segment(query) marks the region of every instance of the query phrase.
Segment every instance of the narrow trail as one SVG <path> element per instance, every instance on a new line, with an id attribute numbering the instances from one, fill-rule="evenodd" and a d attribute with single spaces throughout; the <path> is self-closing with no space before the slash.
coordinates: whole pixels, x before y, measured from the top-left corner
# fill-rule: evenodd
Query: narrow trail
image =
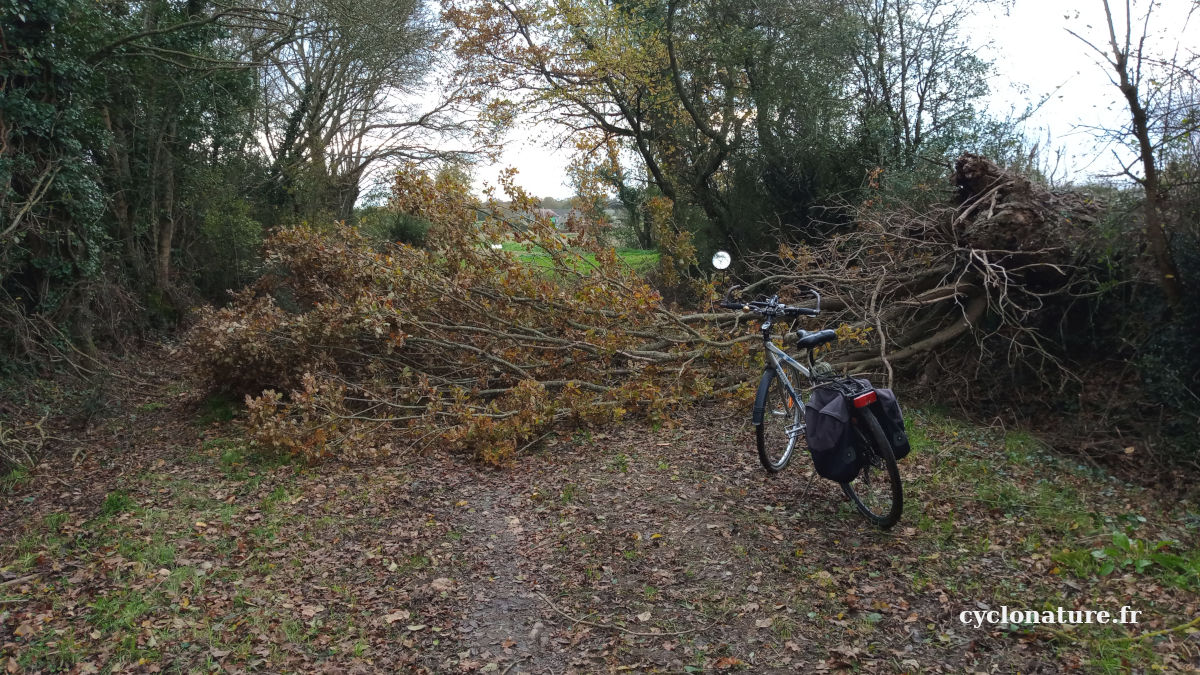
<path id="1" fill-rule="evenodd" d="M 528 517 L 522 508 L 523 497 L 494 482 L 470 492 L 476 503 L 462 516 L 463 544 L 482 553 L 468 590 L 471 603 L 459 628 L 471 656 L 486 663 L 495 661 L 507 673 L 539 672 L 561 670 L 562 662 L 555 651 L 548 649 L 553 622 L 543 615 L 543 606 L 537 598 L 529 576 L 532 563 L 521 552 L 520 540 L 525 533 L 522 517 Z"/>

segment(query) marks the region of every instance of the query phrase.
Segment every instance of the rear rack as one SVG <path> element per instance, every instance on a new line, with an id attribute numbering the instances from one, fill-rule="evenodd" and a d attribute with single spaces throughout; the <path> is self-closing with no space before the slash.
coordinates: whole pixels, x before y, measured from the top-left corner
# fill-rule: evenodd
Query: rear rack
<path id="1" fill-rule="evenodd" d="M 836 390 L 844 396 L 852 398 L 875 389 L 867 380 L 848 377 L 841 377 L 823 383 L 819 386 L 826 388 L 830 388 Z"/>

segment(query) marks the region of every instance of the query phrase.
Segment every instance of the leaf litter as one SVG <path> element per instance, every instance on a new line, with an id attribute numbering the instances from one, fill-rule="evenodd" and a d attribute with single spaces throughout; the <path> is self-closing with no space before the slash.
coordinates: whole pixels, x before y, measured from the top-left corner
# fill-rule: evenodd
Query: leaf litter
<path id="1" fill-rule="evenodd" d="M 1062 551 L 1103 551 L 1113 529 L 1130 530 L 1135 540 L 1176 542 L 1169 550 L 1185 556 L 1196 531 L 1194 500 L 1172 499 L 1063 465 L 1053 484 L 1072 499 L 1031 505 L 1025 495 L 1046 495 L 1044 467 L 998 452 L 995 431 L 954 429 L 941 418 L 916 419 L 930 443 L 905 460 L 906 513 L 892 533 L 876 532 L 852 511 L 835 485 L 810 480 L 803 456 L 779 478 L 766 477 L 757 466 L 743 413 L 715 407 L 693 410 L 666 427 L 612 426 L 601 433 L 552 436 L 508 470 L 493 470 L 445 456 L 400 458 L 386 465 L 301 467 L 251 461 L 230 424 L 196 428 L 184 396 L 168 405 L 128 420 L 115 411 L 106 427 L 83 432 L 94 448 L 76 464 L 55 457 L 42 469 L 60 477 L 0 494 L 0 663 L 7 672 L 73 670 L 377 671 L 538 673 L 755 671 L 986 672 L 996 669 L 1046 672 L 1097 667 L 1187 669 L 1200 651 L 1195 631 L 1165 632 L 1145 641 L 1109 642 L 1177 626 L 1200 614 L 1195 588 L 1131 567 L 1103 575 Z M 1007 626 L 966 627 L 957 614 L 980 607 L 1116 609 L 1127 604 L 1146 613 L 1134 633 L 1086 625 L 1055 633 Z M 1017 496 L 996 491 L 997 485 L 1013 485 Z"/>

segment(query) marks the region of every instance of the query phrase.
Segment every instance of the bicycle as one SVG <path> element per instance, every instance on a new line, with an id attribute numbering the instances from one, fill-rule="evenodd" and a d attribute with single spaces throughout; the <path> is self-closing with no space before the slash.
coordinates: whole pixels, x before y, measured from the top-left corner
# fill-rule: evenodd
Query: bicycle
<path id="1" fill-rule="evenodd" d="M 758 387 L 752 415 L 760 464 L 769 474 L 778 474 L 789 464 L 796 446 L 805 433 L 804 401 L 797 389 L 803 378 L 817 386 L 843 387 L 851 403 L 851 441 L 862 466 L 853 478 L 840 484 L 843 491 L 861 513 L 882 529 L 888 529 L 898 522 L 903 508 L 903 493 L 894 452 L 873 408 L 878 404 L 874 388 L 856 388 L 834 376 L 831 368 L 815 360 L 815 349 L 836 339 L 836 332 L 828 329 L 812 332 L 798 330 L 785 333 L 784 345 L 791 339 L 797 347 L 807 350 L 808 366 L 802 364 L 774 343 L 771 335 L 777 318 L 796 320 L 802 316 L 818 316 L 820 312 L 820 294 L 814 289 L 808 290 L 816 299 L 816 308 L 790 306 L 780 302 L 778 296 L 747 302 L 731 302 L 730 297 L 736 286 L 730 288 L 719 305 L 724 308 L 756 313 L 764 319 L 760 327 L 764 348 L 764 370 Z M 713 265 L 719 269 L 727 267 L 730 259 L 727 253 L 719 252 L 713 257 Z"/>

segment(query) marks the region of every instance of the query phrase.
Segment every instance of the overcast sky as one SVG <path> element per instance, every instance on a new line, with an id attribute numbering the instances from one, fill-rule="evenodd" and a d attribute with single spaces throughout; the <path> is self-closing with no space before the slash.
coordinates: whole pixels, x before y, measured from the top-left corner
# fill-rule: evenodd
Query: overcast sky
<path id="1" fill-rule="evenodd" d="M 995 114 L 1003 116 L 1011 109 L 1023 110 L 1029 102 L 1052 96 L 1030 122 L 1030 131 L 1045 140 L 1047 132 L 1052 146 L 1066 150 L 1058 175 L 1078 180 L 1118 170 L 1109 145 L 1098 145 L 1086 126 L 1121 126 L 1129 119 L 1117 89 L 1110 82 L 1090 49 L 1067 32 L 1068 27 L 1103 47 L 1108 35 L 1101 0 L 1013 0 L 1007 9 L 998 7 L 976 15 L 972 32 L 980 46 L 980 53 L 994 62 L 998 77 L 993 82 L 990 104 Z M 501 167 L 512 166 L 519 170 L 518 183 L 538 197 L 567 197 L 573 192 L 564 180 L 570 149 L 558 149 L 545 143 L 557 131 L 550 125 L 527 125 L 513 135 L 500 163 L 475 168 L 475 187 L 494 181 Z M 1194 0 L 1166 0 L 1158 4 L 1151 29 L 1160 48 L 1170 48 L 1189 32 L 1195 35 L 1183 39 L 1195 49 L 1200 42 L 1200 29 L 1187 31 L 1188 12 Z M 1124 2 L 1113 0 L 1118 23 L 1123 20 Z"/>

